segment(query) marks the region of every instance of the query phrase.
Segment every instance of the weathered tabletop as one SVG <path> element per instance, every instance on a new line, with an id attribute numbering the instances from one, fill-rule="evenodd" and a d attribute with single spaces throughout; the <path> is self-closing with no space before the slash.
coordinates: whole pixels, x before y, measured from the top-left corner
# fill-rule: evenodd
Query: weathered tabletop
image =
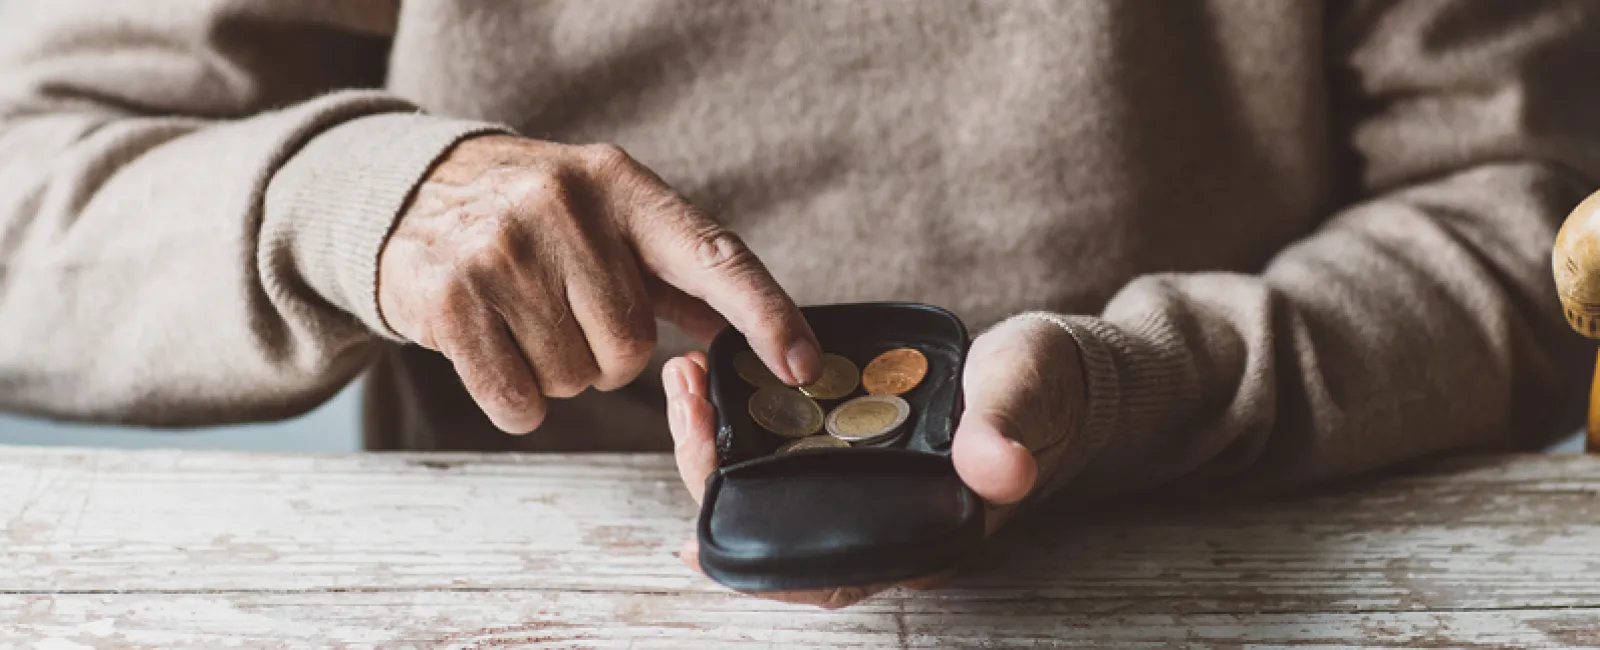
<path id="1" fill-rule="evenodd" d="M 175 451 L 141 452 L 0 447 L 0 646 L 55 648 L 102 647 L 416 646 L 841 647 L 1023 646 L 1075 642 L 1090 646 L 1304 644 L 1541 646 L 1600 644 L 1600 458 L 1579 456 L 1476 457 L 1437 462 L 1401 475 L 1273 502 L 1199 508 L 1123 508 L 1115 515 L 1063 517 L 1060 525 L 1016 527 L 999 537 L 950 589 L 926 593 L 893 591 L 846 610 L 829 612 L 755 599 L 726 591 L 681 567 L 675 556 L 694 514 L 667 457 L 650 455 L 283 455 Z"/>

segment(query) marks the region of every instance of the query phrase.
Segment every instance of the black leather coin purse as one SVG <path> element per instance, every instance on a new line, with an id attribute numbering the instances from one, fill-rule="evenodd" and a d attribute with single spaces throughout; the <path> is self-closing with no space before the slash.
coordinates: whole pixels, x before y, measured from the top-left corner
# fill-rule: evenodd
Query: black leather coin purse
<path id="1" fill-rule="evenodd" d="M 825 352 L 844 356 L 861 369 L 882 352 L 909 346 L 926 356 L 929 369 L 920 384 L 900 396 L 912 407 L 904 435 L 886 446 L 812 449 L 776 455 L 778 448 L 791 440 L 761 428 L 752 418 L 748 403 L 757 389 L 735 371 L 734 356 L 749 347 L 743 335 L 729 328 L 717 336 L 708 352 L 710 400 L 717 410 L 719 467 L 709 478 L 697 524 L 701 567 L 712 579 L 733 589 L 752 592 L 802 590 L 885 583 L 914 578 L 952 568 L 982 541 L 984 515 L 980 499 L 958 479 L 950 458 L 951 440 L 962 409 L 961 371 L 969 340 L 965 327 L 952 313 L 935 307 L 909 303 L 866 303 L 813 306 L 802 309 Z M 825 411 L 839 402 L 822 402 Z"/>

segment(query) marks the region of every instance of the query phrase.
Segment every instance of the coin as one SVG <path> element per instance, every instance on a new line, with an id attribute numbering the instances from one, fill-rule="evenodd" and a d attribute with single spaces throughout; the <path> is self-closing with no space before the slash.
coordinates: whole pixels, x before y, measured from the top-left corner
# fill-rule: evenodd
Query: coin
<path id="1" fill-rule="evenodd" d="M 752 350 L 742 350 L 734 355 L 733 362 L 734 368 L 738 376 L 755 387 L 782 387 L 786 385 L 770 371 L 759 357 Z"/>
<path id="2" fill-rule="evenodd" d="M 902 395 L 919 385 L 926 376 L 929 366 L 927 358 L 920 352 L 911 348 L 899 348 L 882 353 L 868 363 L 862 374 L 861 382 L 867 393 L 874 395 Z"/>
<path id="3" fill-rule="evenodd" d="M 749 414 L 758 425 L 778 435 L 790 438 L 801 438 L 815 433 L 821 429 L 824 423 L 823 410 L 810 398 L 793 389 L 782 387 L 764 387 L 757 390 L 748 402 Z"/>
<path id="4" fill-rule="evenodd" d="M 870 443 L 879 439 L 896 435 L 910 416 L 910 405 L 902 398 L 891 395 L 868 395 L 845 402 L 827 415 L 826 426 L 829 433 L 848 442 Z"/>
<path id="5" fill-rule="evenodd" d="M 859 447 L 889 447 L 894 446 L 906 437 L 906 432 L 903 430 L 893 434 L 856 443 L 851 446 Z"/>
<path id="6" fill-rule="evenodd" d="M 789 442 L 777 449 L 776 453 L 781 455 L 803 450 L 830 448 L 849 448 L 850 444 L 838 438 L 828 435 L 812 435 Z"/>
<path id="7" fill-rule="evenodd" d="M 821 354 L 822 367 L 821 376 L 816 382 L 799 388 L 801 392 L 815 399 L 830 400 L 842 398 L 852 393 L 858 385 L 860 374 L 855 365 L 847 358 L 834 354 Z"/>

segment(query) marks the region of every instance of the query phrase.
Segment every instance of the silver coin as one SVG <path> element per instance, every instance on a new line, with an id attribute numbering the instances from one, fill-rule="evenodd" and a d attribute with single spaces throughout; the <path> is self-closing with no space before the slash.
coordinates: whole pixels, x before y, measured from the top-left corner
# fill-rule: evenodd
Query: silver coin
<path id="1" fill-rule="evenodd" d="M 883 448 L 896 446 L 907 437 L 906 431 L 903 429 L 888 435 L 851 444 L 852 446 L 859 447 L 876 447 Z"/>
<path id="2" fill-rule="evenodd" d="M 834 436 L 852 443 L 869 443 L 896 436 L 909 418 L 911 410 L 909 403 L 895 395 L 868 395 L 845 402 L 828 414 L 825 425 L 828 432 Z"/>

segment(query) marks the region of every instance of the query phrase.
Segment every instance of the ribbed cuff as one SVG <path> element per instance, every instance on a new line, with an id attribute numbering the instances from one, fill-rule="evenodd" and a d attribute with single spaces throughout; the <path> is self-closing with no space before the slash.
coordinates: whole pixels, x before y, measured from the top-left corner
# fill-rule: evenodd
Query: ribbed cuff
<path id="1" fill-rule="evenodd" d="M 1198 398 L 1192 371 L 1182 344 L 1154 319 L 1128 327 L 1097 317 L 1031 312 L 1024 315 L 1048 321 L 1065 329 L 1077 343 L 1087 391 L 1087 406 L 1077 428 L 1070 458 L 1063 459 L 1063 466 L 1043 484 L 1040 496 L 1046 496 L 1081 473 L 1089 463 L 1118 463 L 1122 460 L 1103 453 L 1114 436 L 1141 438 L 1151 435 L 1178 414 L 1187 413 Z"/>
<path id="2" fill-rule="evenodd" d="M 274 207 L 293 221 L 292 252 L 305 282 L 324 299 L 360 319 L 370 330 L 393 340 L 404 340 L 383 320 L 377 299 L 378 257 L 405 202 L 433 164 L 450 148 L 465 138 L 486 133 L 514 133 L 510 128 L 493 124 L 440 118 L 416 113 L 387 113 L 356 118 L 323 132 L 306 144 L 274 175 L 272 199 L 284 202 Z"/>

